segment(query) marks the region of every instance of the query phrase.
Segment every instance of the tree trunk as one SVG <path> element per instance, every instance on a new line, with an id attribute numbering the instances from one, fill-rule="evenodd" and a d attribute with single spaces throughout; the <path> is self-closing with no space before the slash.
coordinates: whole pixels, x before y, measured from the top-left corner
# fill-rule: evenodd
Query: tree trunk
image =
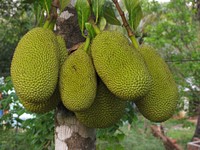
<path id="1" fill-rule="evenodd" d="M 57 112 L 56 111 L 55 126 L 55 150 L 95 150 L 95 139 L 96 141 L 95 134 L 95 129 L 89 128 L 86 127 L 79 122 L 76 118 L 73 113 L 66 111 L 65 108 L 61 108 L 64 106 L 59 106 Z"/>
<path id="2" fill-rule="evenodd" d="M 200 0 L 197 0 L 197 4 L 196 2 L 197 8 L 197 18 L 200 23 Z"/>
<path id="3" fill-rule="evenodd" d="M 95 150 L 95 144 L 96 138 L 95 129 L 89 128 L 88 128 L 79 122 L 76 118 L 73 112 L 68 111 L 63 105 L 64 104 L 59 104 L 59 105 L 56 111 L 55 118 L 55 150 Z M 77 44 L 86 40 L 82 37 L 77 20 L 77 15 L 75 10 L 73 6 L 74 2 L 73 0 L 72 0 L 71 5 L 65 9 L 57 20 L 56 27 L 57 28 L 56 32 L 64 38 L 68 49 L 72 50 L 78 48 Z"/>
<path id="4" fill-rule="evenodd" d="M 196 139 L 200 139 L 200 107 L 198 110 L 198 119 L 196 127 L 195 132 L 193 136 L 192 141 L 196 141 Z"/>

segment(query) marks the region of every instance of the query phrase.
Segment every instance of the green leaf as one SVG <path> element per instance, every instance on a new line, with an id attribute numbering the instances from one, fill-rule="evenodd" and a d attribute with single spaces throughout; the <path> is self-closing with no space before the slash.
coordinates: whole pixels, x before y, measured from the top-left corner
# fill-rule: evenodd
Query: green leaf
<path id="1" fill-rule="evenodd" d="M 84 36 L 85 23 L 88 21 L 90 14 L 90 6 L 87 0 L 77 0 L 75 7 L 78 15 L 78 23 L 83 36 Z"/>
<path id="2" fill-rule="evenodd" d="M 87 30 L 91 39 L 93 39 L 96 35 L 96 34 L 93 27 L 92 28 L 92 24 L 91 24 L 87 22 L 88 23 L 85 23 L 86 30 Z"/>
<path id="3" fill-rule="evenodd" d="M 41 1 L 44 9 L 45 9 L 48 15 L 50 15 L 50 9 L 52 0 L 45 0 Z"/>
<path id="4" fill-rule="evenodd" d="M 113 6 L 112 3 L 108 2 L 108 4 L 107 2 L 105 6 L 104 4 L 104 9 L 103 13 L 104 17 L 109 24 L 116 25 L 121 25 L 120 21 L 118 20 L 115 14 L 114 10 L 112 6 Z"/>
<path id="5" fill-rule="evenodd" d="M 60 11 L 62 12 L 65 8 L 68 4 L 69 6 L 70 0 L 60 0 Z"/>
<path id="6" fill-rule="evenodd" d="M 98 25 L 100 30 L 103 31 L 105 28 L 107 23 L 105 18 L 103 17 L 101 17 Z"/>
<path id="7" fill-rule="evenodd" d="M 103 14 L 103 12 L 102 14 L 103 10 L 103 6 L 105 2 L 105 0 L 91 0 L 92 4 L 92 9 L 96 18 L 95 24 L 96 23 L 97 23 L 100 17 L 101 18 Z"/>
<path id="8" fill-rule="evenodd" d="M 142 9 L 140 3 L 140 1 L 138 0 L 124 0 L 124 3 L 129 15 L 129 19 L 128 19 L 130 27 L 134 30 L 136 30 L 139 24 L 141 19 L 142 19 L 143 15 Z"/>

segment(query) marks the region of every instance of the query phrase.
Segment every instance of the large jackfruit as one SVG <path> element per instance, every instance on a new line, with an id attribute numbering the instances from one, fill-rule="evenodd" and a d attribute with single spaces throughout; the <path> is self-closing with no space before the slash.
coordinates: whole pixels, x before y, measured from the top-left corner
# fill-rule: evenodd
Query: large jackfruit
<path id="1" fill-rule="evenodd" d="M 100 81 L 97 88 L 97 94 L 95 99 L 94 102 L 91 107 L 84 111 L 79 112 L 75 112 L 75 114 L 78 120 L 86 126 L 88 127 L 95 128 L 104 128 L 109 127 L 116 123 L 123 115 L 125 111 L 126 103 L 126 101 L 122 101 L 122 100 L 111 93 L 102 81 Z"/>
<path id="2" fill-rule="evenodd" d="M 53 94 L 47 101 L 43 102 L 28 102 L 24 99 L 21 99 L 20 97 L 20 101 L 27 110 L 31 112 L 38 113 L 45 113 L 50 111 L 56 108 L 56 107 L 60 101 L 61 101 L 59 91 L 57 87 L 55 91 Z"/>
<path id="3" fill-rule="evenodd" d="M 177 104 L 178 98 L 178 90 L 176 84 L 170 71 L 167 65 L 164 61 L 159 55 L 152 47 L 145 45 L 144 45 L 139 48 L 139 52 L 141 53 L 145 60 L 148 68 L 152 77 L 153 83 L 152 87 L 147 95 L 142 99 L 135 102 L 140 112 L 148 119 L 154 122 L 162 122 L 170 118 L 173 114 Z"/>
<path id="4" fill-rule="evenodd" d="M 93 41 L 91 45 L 91 51 L 94 64 L 97 72 L 101 79 L 105 83 L 109 90 L 117 96 L 125 100 L 135 100 L 140 98 L 147 94 L 151 86 L 151 78 L 143 60 L 141 56 L 129 43 L 127 38 L 122 34 L 118 32 L 114 31 L 104 31 L 96 36 Z"/>
<path id="5" fill-rule="evenodd" d="M 66 46 L 65 41 L 61 35 L 58 35 L 56 36 L 57 38 L 59 49 L 59 62 L 60 66 L 59 64 L 60 68 L 61 68 L 61 67 L 66 59 L 67 59 L 68 55 L 68 52 Z"/>
<path id="6" fill-rule="evenodd" d="M 83 49 L 83 45 L 70 55 L 69 56 L 64 63 L 61 69 L 60 76 L 60 83 L 59 81 L 61 97 L 63 103 L 66 108 L 72 111 L 81 111 L 86 109 L 90 107 L 92 104 L 94 100 L 96 93 L 97 84 L 96 81 L 96 75 L 92 61 L 88 54 Z"/>
<path id="7" fill-rule="evenodd" d="M 58 55 L 57 51 L 58 47 L 56 37 L 53 32 L 47 29 L 37 27 L 31 30 L 25 35 L 22 38 L 19 42 L 14 53 L 11 65 L 11 75 L 14 86 L 18 96 L 23 99 L 26 99 L 26 101 L 31 103 L 34 102 L 42 102 L 46 101 L 50 98 L 54 91 L 56 87 L 57 83 L 59 66 Z"/>

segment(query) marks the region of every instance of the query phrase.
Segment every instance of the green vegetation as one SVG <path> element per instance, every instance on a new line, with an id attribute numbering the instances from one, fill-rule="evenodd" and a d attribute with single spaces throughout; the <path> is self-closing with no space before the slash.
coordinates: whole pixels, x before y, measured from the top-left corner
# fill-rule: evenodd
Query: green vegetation
<path id="1" fill-rule="evenodd" d="M 90 107 L 94 101 L 94 99 L 96 95 L 97 84 L 96 77 L 96 73 L 91 59 L 84 49 L 83 50 L 84 46 L 82 45 L 81 45 L 78 50 L 77 50 L 70 55 L 69 56 L 66 60 L 61 68 L 60 77 L 60 82 L 59 82 L 61 97 L 63 103 L 66 108 L 72 111 L 82 111 Z"/>
<path id="2" fill-rule="evenodd" d="M 162 122 L 167 120 L 173 115 L 176 108 L 179 97 L 178 96 L 178 90 L 177 86 L 169 69 L 167 65 L 164 61 L 155 50 L 155 49 L 149 46 L 145 45 L 144 45 L 140 47 L 139 51 L 143 57 L 145 61 L 151 75 L 152 76 L 153 84 L 149 92 L 145 97 L 140 100 L 136 101 L 135 103 L 141 113 L 148 119 L 154 122 Z"/>
<path id="3" fill-rule="evenodd" d="M 142 97 L 147 94 L 151 86 L 151 78 L 144 63 L 142 58 L 136 50 L 128 43 L 128 39 L 122 34 L 118 32 L 108 31 L 104 31 L 97 35 L 92 42 L 91 47 L 92 56 L 95 68 L 98 74 L 104 83 L 112 93 L 124 100 L 135 100 Z"/>
<path id="4" fill-rule="evenodd" d="M 124 114 L 126 105 L 126 101 L 122 101 L 109 91 L 102 81 L 99 81 L 97 89 L 97 94 L 95 99 L 94 102 L 91 107 L 84 111 L 78 112 L 75 113 L 78 120 L 88 127 L 97 128 L 103 128 L 111 126 L 115 124 L 123 115 Z"/>

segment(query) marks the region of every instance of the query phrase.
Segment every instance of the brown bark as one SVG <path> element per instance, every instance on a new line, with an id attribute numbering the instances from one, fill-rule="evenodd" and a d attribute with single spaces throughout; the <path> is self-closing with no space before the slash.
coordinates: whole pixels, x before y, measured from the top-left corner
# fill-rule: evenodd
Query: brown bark
<path id="1" fill-rule="evenodd" d="M 73 112 L 68 111 L 63 105 L 64 104 L 59 104 L 55 116 L 55 150 L 95 150 L 96 148 L 95 144 L 96 138 L 95 129 L 89 128 L 88 128 L 79 122 L 76 118 Z M 56 33 L 64 37 L 66 44 L 68 49 L 72 49 L 77 47 L 76 45 L 81 42 L 85 41 L 85 38 L 82 37 L 77 20 L 77 15 L 75 9 L 71 6 L 72 7 L 67 7 L 61 14 L 59 18 L 57 19 L 56 28 L 57 28 Z"/>
<path id="2" fill-rule="evenodd" d="M 196 13 L 198 21 L 200 21 L 200 0 L 197 0 L 196 4 L 197 6 L 197 15 Z"/>
<path id="3" fill-rule="evenodd" d="M 195 132 L 193 136 L 192 141 L 195 141 L 195 139 L 200 139 L 200 107 L 198 110 L 198 119 L 196 127 Z"/>

